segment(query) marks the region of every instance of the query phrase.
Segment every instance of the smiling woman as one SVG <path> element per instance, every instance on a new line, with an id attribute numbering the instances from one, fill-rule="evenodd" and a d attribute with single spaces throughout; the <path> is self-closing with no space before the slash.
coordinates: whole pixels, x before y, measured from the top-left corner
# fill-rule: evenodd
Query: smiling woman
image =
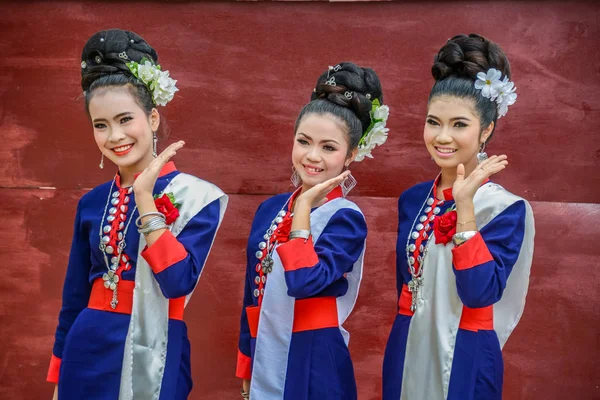
<path id="1" fill-rule="evenodd" d="M 381 85 L 374 71 L 346 62 L 330 68 L 319 77 L 310 102 L 302 110 L 296 121 L 292 159 L 294 192 L 275 196 L 262 203 L 256 212 L 248 241 L 246 278 L 241 321 L 237 370 L 236 375 L 242 379 L 242 397 L 263 400 L 296 400 L 357 399 L 357 394 L 352 361 L 347 346 L 349 335 L 342 325 L 354 307 L 361 279 L 367 227 L 362 211 L 345 197 L 356 183 L 347 169 L 351 163 L 370 156 L 373 148 L 384 143 L 387 135 L 385 124 L 389 111 L 384 105 Z"/>
<path id="2" fill-rule="evenodd" d="M 183 321 L 184 308 L 199 279 L 227 205 L 227 197 L 219 188 L 198 178 L 178 171 L 170 160 L 185 144 L 181 141 L 168 146 L 159 156 L 156 152 L 156 132 L 160 125 L 160 115 L 156 107 L 170 102 L 176 90 L 175 83 L 156 63 L 158 58 L 155 50 L 136 33 L 115 29 L 95 33 L 88 41 L 82 53 L 82 85 L 96 143 L 102 155 L 100 168 L 104 167 L 105 156 L 118 167 L 114 179 L 98 186 L 81 198 L 78 206 L 70 255 L 63 291 L 63 299 L 47 381 L 57 383 L 54 397 L 62 399 L 186 399 L 191 391 L 190 350 L 186 325 Z"/>
<path id="3" fill-rule="evenodd" d="M 507 57 L 498 45 L 479 35 L 457 35 L 444 45 L 436 56 L 432 71 L 436 81 L 430 93 L 423 137 L 427 150 L 441 171 L 437 179 L 414 186 L 403 193 L 398 202 L 397 274 L 398 310 L 386 347 L 383 369 L 383 400 L 421 400 L 438 399 L 469 400 L 502 398 L 503 364 L 501 349 L 519 320 L 524 308 L 533 253 L 534 224 L 531 208 L 527 201 L 512 194 L 500 186 L 489 181 L 490 176 L 503 170 L 508 164 L 506 155 L 489 157 L 482 151 L 494 132 L 498 120 L 516 100 Z"/>

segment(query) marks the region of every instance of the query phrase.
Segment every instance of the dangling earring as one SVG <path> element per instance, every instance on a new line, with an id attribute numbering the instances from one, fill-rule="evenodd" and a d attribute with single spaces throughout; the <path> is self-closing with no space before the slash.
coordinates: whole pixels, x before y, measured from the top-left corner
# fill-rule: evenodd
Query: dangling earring
<path id="1" fill-rule="evenodd" d="M 353 176 L 352 174 L 349 174 L 346 179 L 342 182 L 340 186 L 341 186 L 343 197 L 346 197 L 353 188 L 357 185 L 357 181 L 356 180 Z M 347 166 L 346 165 L 345 170 L 349 167 Z"/>
<path id="2" fill-rule="evenodd" d="M 296 167 L 292 167 L 293 172 L 290 179 L 293 186 L 297 188 L 301 183 L 301 179 L 298 173 L 295 168 Z"/>
<path id="3" fill-rule="evenodd" d="M 104 168 L 104 155 L 102 152 L 101 161 L 99 165 L 99 168 L 102 169 Z"/>
<path id="4" fill-rule="evenodd" d="M 477 155 L 477 161 L 479 165 L 481 163 L 488 159 L 488 156 L 486 152 L 484 151 L 485 147 L 485 142 L 481 144 L 479 151 Z"/>
<path id="5" fill-rule="evenodd" d="M 153 132 L 153 157 L 157 158 L 157 145 L 158 139 L 156 133 L 157 132 Z"/>

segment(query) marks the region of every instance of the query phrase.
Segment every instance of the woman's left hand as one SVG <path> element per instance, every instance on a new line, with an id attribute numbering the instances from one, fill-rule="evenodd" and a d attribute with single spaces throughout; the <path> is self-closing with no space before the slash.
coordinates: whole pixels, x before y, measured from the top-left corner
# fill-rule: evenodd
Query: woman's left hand
<path id="1" fill-rule="evenodd" d="M 300 195 L 296 201 L 296 204 L 307 204 L 311 208 L 317 207 L 323 204 L 327 201 L 326 197 L 333 189 L 339 185 L 350 175 L 350 171 L 346 170 L 339 175 L 326 181 L 316 185 Z"/>
<path id="2" fill-rule="evenodd" d="M 453 186 L 452 193 L 456 204 L 472 202 L 475 194 L 479 188 L 490 176 L 503 170 L 508 165 L 507 156 L 503 154 L 499 156 L 495 155 L 480 164 L 465 179 L 465 169 L 463 164 L 459 164 L 457 168 L 457 176 Z"/>
<path id="3" fill-rule="evenodd" d="M 166 163 L 184 146 L 185 142 L 183 141 L 179 141 L 169 146 L 149 164 L 149 166 L 138 176 L 133 185 L 133 189 L 136 197 L 147 194 L 152 195 L 156 181 Z"/>

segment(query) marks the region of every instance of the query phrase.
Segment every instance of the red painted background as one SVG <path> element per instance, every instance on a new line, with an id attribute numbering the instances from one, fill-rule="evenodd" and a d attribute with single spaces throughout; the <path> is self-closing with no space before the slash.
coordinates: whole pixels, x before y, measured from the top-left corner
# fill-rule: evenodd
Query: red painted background
<path id="1" fill-rule="evenodd" d="M 10 400 L 51 398 L 52 386 L 44 382 L 52 346 L 76 204 L 83 191 L 111 178 L 114 168 L 98 169 L 99 155 L 80 99 L 79 58 L 83 44 L 95 30 L 117 27 L 138 32 L 158 50 L 161 64 L 179 81 L 180 92 L 167 111 L 172 140 L 183 139 L 188 143 L 176 160 L 179 168 L 215 183 L 231 195 L 230 206 L 200 284 L 185 316 L 190 328 L 195 387 L 191 399 L 238 399 L 239 382 L 234 378 L 237 335 L 244 269 L 244 246 L 255 207 L 269 195 L 288 190 L 293 123 L 302 105 L 308 100 L 317 76 L 329 65 L 348 60 L 375 68 L 383 82 L 385 101 L 391 108 L 389 141 L 375 152 L 375 157 L 352 168 L 360 186 L 351 195 L 365 212 L 370 230 L 364 281 L 356 308 L 347 325 L 352 334 L 351 345 L 361 400 L 380 399 L 381 359 L 395 310 L 394 259 L 397 196 L 406 188 L 437 173 L 421 142 L 427 95 L 432 82 L 429 71 L 433 55 L 446 39 L 457 33 L 479 32 L 500 43 L 509 56 L 520 99 L 501 122 L 488 152 L 508 154 L 512 165 L 495 180 L 532 202 L 536 218 L 536 246 L 529 296 L 523 319 L 505 348 L 505 399 L 600 399 L 599 329 L 600 253 L 598 248 L 600 231 L 600 100 L 600 7 L 591 2 L 434 2 L 325 4 L 321 3 L 219 3 L 167 2 L 104 3 L 11 1 L 0 4 L 0 197 L 4 205 L 0 210 L 0 398 Z"/>

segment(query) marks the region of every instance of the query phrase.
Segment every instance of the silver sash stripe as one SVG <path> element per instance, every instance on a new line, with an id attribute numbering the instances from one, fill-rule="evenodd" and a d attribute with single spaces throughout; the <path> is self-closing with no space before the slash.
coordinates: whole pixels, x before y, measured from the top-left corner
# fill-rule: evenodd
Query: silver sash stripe
<path id="1" fill-rule="evenodd" d="M 287 295 L 287 285 L 285 280 L 284 269 L 280 258 L 275 250 L 273 254 L 274 265 L 273 270 L 269 275 L 261 308 L 253 366 L 250 395 L 251 400 L 283 400 L 289 349 L 293 327 L 295 299 Z M 352 310 L 356 301 L 361 280 L 366 240 L 361 255 L 355 263 L 351 272 L 346 275 L 349 285 L 348 292 L 337 299 L 338 317 L 341 331 L 347 346 L 350 334 L 341 326 Z M 338 198 L 328 202 L 311 213 L 310 222 L 313 241 L 317 242 L 323 230 L 335 212 L 343 208 L 348 208 L 362 213 L 355 204 L 345 198 Z"/>
<path id="2" fill-rule="evenodd" d="M 119 400 L 159 399 L 165 366 L 168 337 L 168 322 L 169 300 L 163 295 L 150 267 L 140 254 L 146 245 L 144 235 L 140 235 L 139 252 L 137 260 L 132 315 L 126 340 L 121 378 Z M 220 199 L 220 227 L 228 202 L 228 197 L 216 186 L 191 175 L 180 173 L 164 188 L 164 193 L 173 193 L 177 201 L 181 203 L 179 210 L 180 215 L 171 227 L 171 232 L 176 236 L 184 229 L 188 222 L 206 206 L 215 200 Z M 191 296 L 191 292 L 186 299 L 186 306 Z"/>
<path id="3" fill-rule="evenodd" d="M 463 306 L 457 292 L 455 276 L 453 272 L 452 244 L 444 245 L 435 245 L 435 239 L 432 234 L 427 246 L 428 250 L 424 260 L 424 284 L 419 292 L 417 309 L 410 322 L 403 376 L 401 400 L 420 400 L 447 399 L 457 333 Z M 533 214 L 529 203 L 525 201 L 526 207 L 525 232 L 520 254 L 511 272 L 501 299 L 493 307 L 494 327 L 502 347 L 505 343 L 517 324 L 523 312 L 529 281 L 530 270 L 532 261 L 535 232 Z M 480 229 L 512 204 L 523 199 L 510 193 L 497 184 L 487 183 L 478 190 L 474 198 L 474 202 L 477 225 Z"/>

